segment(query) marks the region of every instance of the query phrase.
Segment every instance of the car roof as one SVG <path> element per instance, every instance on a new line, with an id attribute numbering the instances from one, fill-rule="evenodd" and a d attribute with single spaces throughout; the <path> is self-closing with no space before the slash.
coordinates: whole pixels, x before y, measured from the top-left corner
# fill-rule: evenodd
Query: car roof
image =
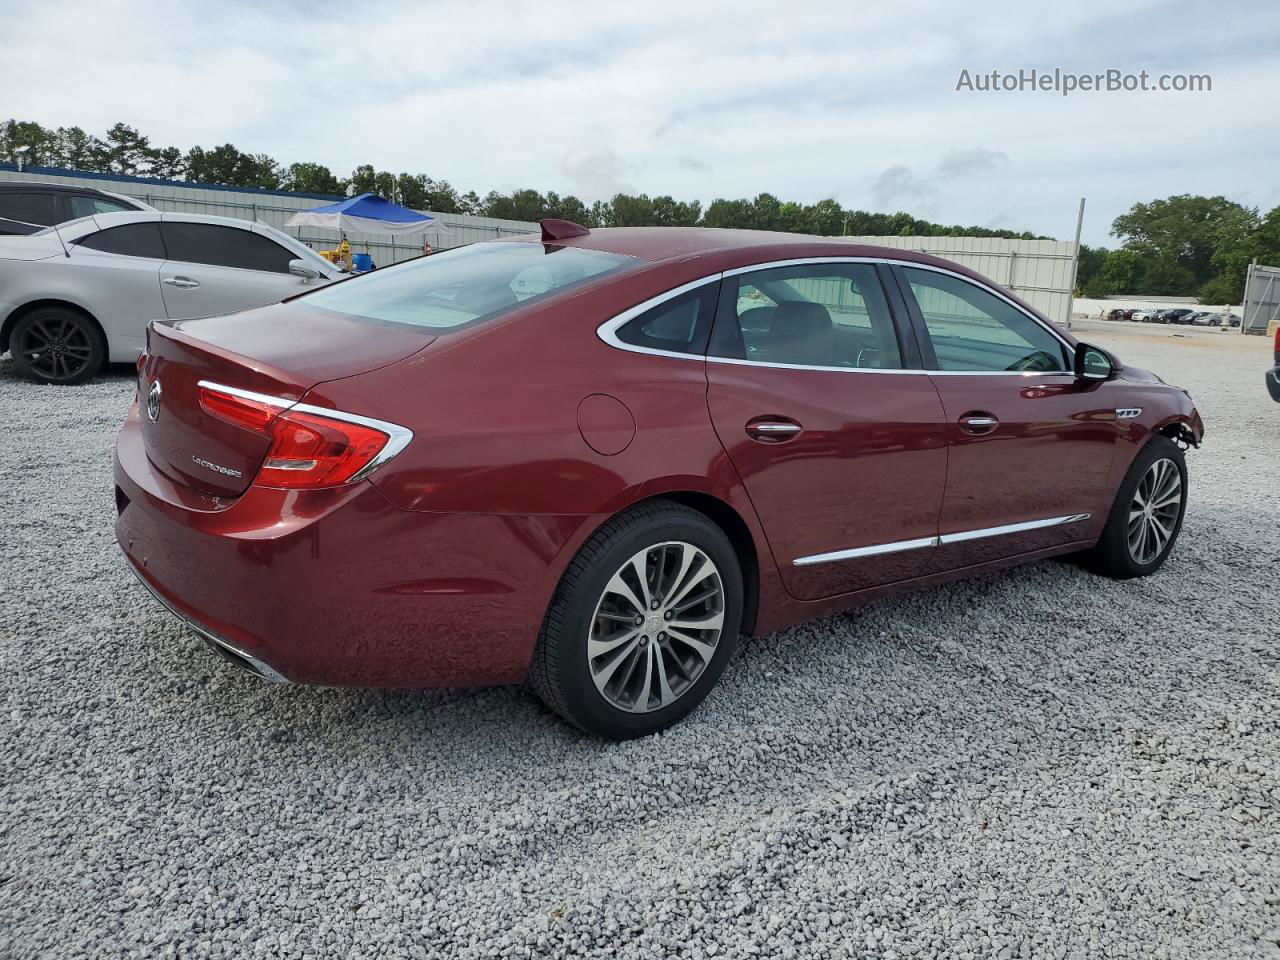
<path id="1" fill-rule="evenodd" d="M 24 192 L 41 191 L 65 193 L 89 194 L 103 196 L 118 196 L 93 187 L 54 183 L 42 181 L 12 180 L 2 180 L 0 184 L 0 191 L 19 191 Z"/>
<path id="2" fill-rule="evenodd" d="M 786 259 L 830 256 L 901 260 L 944 267 L 966 274 L 972 273 L 958 264 L 931 255 L 901 248 L 856 243 L 843 238 L 770 231 L 693 227 L 621 227 L 593 229 L 580 236 L 554 241 L 558 245 L 571 246 L 628 256 L 656 262 L 708 257 L 724 264 L 737 263 L 746 264 Z M 541 240 L 539 235 L 526 234 L 504 238 L 497 242 Z"/>

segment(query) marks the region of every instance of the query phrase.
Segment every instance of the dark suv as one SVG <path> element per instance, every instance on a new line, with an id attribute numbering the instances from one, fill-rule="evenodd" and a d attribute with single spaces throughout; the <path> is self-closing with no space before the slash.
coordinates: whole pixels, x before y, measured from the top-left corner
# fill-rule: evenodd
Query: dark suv
<path id="1" fill-rule="evenodd" d="M 0 235 L 22 235 L 34 233 L 45 227 L 98 213 L 154 209 L 143 202 L 92 188 L 33 181 L 2 181 L 0 185 Z"/>

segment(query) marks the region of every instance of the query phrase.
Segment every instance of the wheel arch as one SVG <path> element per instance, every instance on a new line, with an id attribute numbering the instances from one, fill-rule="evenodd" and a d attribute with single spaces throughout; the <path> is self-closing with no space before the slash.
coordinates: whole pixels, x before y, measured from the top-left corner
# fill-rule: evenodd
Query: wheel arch
<path id="1" fill-rule="evenodd" d="M 740 632 L 748 636 L 753 632 L 757 618 L 761 589 L 761 560 L 754 536 L 747 521 L 735 507 L 721 498 L 707 492 L 691 489 L 672 489 L 654 493 L 629 502 L 607 514 L 599 514 L 599 522 L 583 533 L 578 546 L 590 539 L 597 531 L 615 518 L 640 507 L 665 501 L 687 507 L 707 517 L 726 535 L 737 556 L 743 577 L 743 612 Z"/>
<path id="2" fill-rule="evenodd" d="M 81 315 L 92 323 L 108 350 L 110 345 L 102 324 L 92 312 L 79 304 L 60 298 L 42 298 L 24 303 L 11 311 L 0 326 L 0 353 L 7 351 L 10 346 L 10 339 L 13 328 L 22 318 L 39 309 L 50 308 L 66 309 Z"/>

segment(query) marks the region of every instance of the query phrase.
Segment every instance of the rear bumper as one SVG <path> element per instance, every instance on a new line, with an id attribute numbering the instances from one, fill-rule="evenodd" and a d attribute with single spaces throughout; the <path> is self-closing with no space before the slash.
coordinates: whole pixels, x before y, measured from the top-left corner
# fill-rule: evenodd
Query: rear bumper
<path id="1" fill-rule="evenodd" d="M 540 625 L 564 562 L 595 523 L 587 516 L 528 516 L 426 513 L 401 510 L 365 481 L 328 491 L 286 492 L 253 487 L 229 505 L 193 507 L 191 499 L 154 468 L 143 450 L 135 405 L 122 430 L 116 451 L 117 541 L 138 578 L 169 609 L 225 655 L 268 679 L 327 685 L 414 687 L 518 683 L 526 674 Z"/>
<path id="2" fill-rule="evenodd" d="M 1265 378 L 1268 391 L 1274 401 L 1280 402 L 1280 364 L 1266 372 Z"/>

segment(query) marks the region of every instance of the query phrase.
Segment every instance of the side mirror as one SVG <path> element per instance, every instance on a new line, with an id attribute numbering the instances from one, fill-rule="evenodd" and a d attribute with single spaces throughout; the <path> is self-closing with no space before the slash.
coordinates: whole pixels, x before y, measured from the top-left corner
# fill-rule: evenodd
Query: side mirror
<path id="1" fill-rule="evenodd" d="M 1119 368 L 1119 362 L 1105 350 L 1085 343 L 1078 343 L 1075 348 L 1073 360 L 1074 375 L 1080 379 L 1104 381 L 1111 379 L 1115 376 Z"/>
<path id="2" fill-rule="evenodd" d="M 290 274 L 300 277 L 305 281 L 316 279 L 320 277 L 322 273 L 301 259 L 294 259 L 289 261 L 288 267 Z"/>

